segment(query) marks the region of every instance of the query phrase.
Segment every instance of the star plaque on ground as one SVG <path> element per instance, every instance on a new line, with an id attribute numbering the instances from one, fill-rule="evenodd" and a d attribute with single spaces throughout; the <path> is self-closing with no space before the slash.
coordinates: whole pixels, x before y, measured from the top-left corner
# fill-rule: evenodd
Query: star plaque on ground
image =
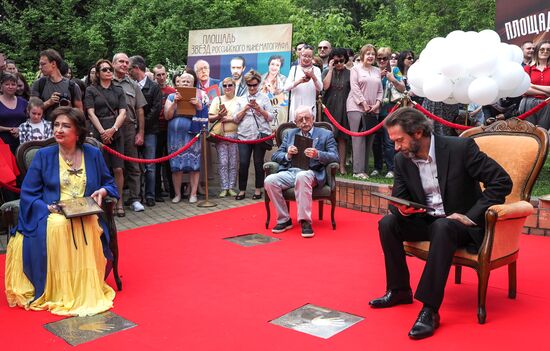
<path id="1" fill-rule="evenodd" d="M 85 317 L 74 317 L 68 318 L 55 322 L 44 325 L 46 329 L 64 340 L 72 346 L 76 346 L 80 344 L 94 340 L 119 331 L 135 327 L 138 325 L 108 311 L 97 315 Z"/>
<path id="2" fill-rule="evenodd" d="M 364 319 L 358 316 L 310 304 L 305 305 L 282 316 L 274 320 L 270 321 L 270 323 L 301 332 L 322 338 L 327 339 L 339 333 Z"/>
<path id="3" fill-rule="evenodd" d="M 266 244 L 274 242 L 281 240 L 280 239 L 261 234 L 246 234 L 232 237 L 224 238 L 224 240 L 240 245 L 240 246 L 249 247 Z"/>

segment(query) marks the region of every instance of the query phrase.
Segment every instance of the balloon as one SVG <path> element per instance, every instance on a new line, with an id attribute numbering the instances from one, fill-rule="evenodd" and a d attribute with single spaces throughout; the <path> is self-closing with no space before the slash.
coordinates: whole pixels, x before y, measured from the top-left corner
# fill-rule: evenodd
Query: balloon
<path id="1" fill-rule="evenodd" d="M 428 99 L 437 102 L 442 101 L 446 99 L 451 95 L 453 90 L 453 86 L 451 80 L 444 75 L 434 74 L 429 74 L 426 78 L 422 87 L 423 91 Z"/>
<path id="2" fill-rule="evenodd" d="M 462 61 L 458 56 L 452 56 L 447 58 L 444 62 L 441 62 L 440 69 L 441 73 L 447 77 L 451 79 L 455 79 L 463 75 L 465 68 Z"/>
<path id="3" fill-rule="evenodd" d="M 509 96 L 512 97 L 517 97 L 523 95 L 529 88 L 531 84 L 531 80 L 529 75 L 526 73 L 524 73 L 523 79 L 522 81 L 518 86 Z"/>
<path id="4" fill-rule="evenodd" d="M 466 77 L 462 77 L 462 78 L 456 81 L 454 85 L 453 92 L 452 96 L 453 94 L 454 99 L 463 104 L 467 104 L 471 102 L 469 97 L 468 94 L 468 90 L 469 86 L 473 80 L 472 78 Z"/>
<path id="5" fill-rule="evenodd" d="M 500 36 L 493 30 L 486 29 L 479 32 L 479 36 L 486 50 L 490 48 L 491 50 L 496 49 L 498 48 L 501 41 Z"/>
<path id="6" fill-rule="evenodd" d="M 446 36 L 446 39 L 456 43 L 465 39 L 465 32 L 464 32 L 460 30 L 456 30 L 451 32 Z"/>
<path id="7" fill-rule="evenodd" d="M 519 86 L 522 81 L 525 72 L 522 66 L 516 62 L 506 61 L 499 61 L 495 70 L 492 76 L 498 85 L 500 90 L 505 90 L 512 91 Z"/>
<path id="8" fill-rule="evenodd" d="M 422 61 L 418 61 L 414 63 L 413 63 L 407 72 L 407 77 L 408 81 L 411 85 L 415 85 L 417 87 L 422 87 L 424 82 L 424 78 L 428 72 L 427 68 Z"/>
<path id="9" fill-rule="evenodd" d="M 416 96 L 425 97 L 426 97 L 425 93 L 423 92 L 422 88 L 420 88 L 411 84 L 410 87 L 411 92 L 413 92 Z"/>
<path id="10" fill-rule="evenodd" d="M 506 43 L 500 43 L 498 50 L 498 55 L 501 60 L 507 60 L 512 61 L 514 57 L 514 54 L 512 50 L 512 46 Z"/>
<path id="11" fill-rule="evenodd" d="M 522 49 L 515 45 L 509 45 L 510 49 L 512 53 L 512 61 L 520 64 L 522 63 L 524 58 Z"/>
<path id="12" fill-rule="evenodd" d="M 458 103 L 458 102 L 451 94 L 451 96 L 443 101 L 446 104 L 453 105 Z"/>
<path id="13" fill-rule="evenodd" d="M 471 101 L 479 105 L 486 105 L 490 104 L 497 99 L 499 92 L 499 88 L 497 84 L 494 79 L 487 77 L 480 77 L 471 82 L 468 88 L 468 95 Z"/>
<path id="14" fill-rule="evenodd" d="M 479 77 L 491 75 L 496 68 L 497 63 L 498 59 L 496 51 L 492 51 L 484 50 L 481 51 L 473 50 L 469 60 L 466 65 L 467 72 L 475 77 Z"/>

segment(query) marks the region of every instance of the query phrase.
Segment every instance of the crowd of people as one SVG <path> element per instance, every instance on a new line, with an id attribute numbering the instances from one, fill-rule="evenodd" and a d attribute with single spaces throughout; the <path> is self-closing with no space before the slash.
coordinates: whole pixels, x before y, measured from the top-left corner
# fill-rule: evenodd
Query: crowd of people
<path id="1" fill-rule="evenodd" d="M 230 62 L 231 76 L 215 78 L 210 76 L 210 63 L 199 59 L 194 65 L 169 77 L 166 69 L 161 63 L 149 69 L 143 57 L 117 53 L 112 60 L 97 60 L 82 80 L 73 78 L 69 67 L 55 50 L 43 50 L 39 56 L 40 77 L 29 86 L 14 61 L 0 55 L 0 90 L 0 136 L 14 153 L 21 142 L 52 137 L 51 114 L 56 107 L 69 105 L 83 110 L 94 138 L 129 157 L 156 158 L 177 150 L 189 142 L 207 121 L 214 125 L 214 133 L 235 140 L 254 140 L 261 134 L 267 135 L 281 123 L 294 120 L 297 106 L 310 106 L 316 119 L 331 122 L 323 112 L 317 112 L 320 99 L 338 123 L 353 132 L 368 130 L 383 120 L 408 89 L 407 73 L 416 56 L 411 50 L 398 51 L 366 43 L 355 55 L 351 49 L 333 48 L 329 41 L 321 40 L 316 49 L 306 43 L 298 43 L 295 48 L 296 60 L 290 63 L 288 77 L 280 73 L 285 64 L 283 56 L 274 55 L 269 58 L 268 71 L 263 74 L 247 68 L 244 56 L 236 56 Z M 142 211 L 169 196 L 174 204 L 186 197 L 194 204 L 201 190 L 201 144 L 196 142 L 190 149 L 164 164 L 147 164 L 143 166 L 106 154 L 106 160 L 120 189 L 126 189 L 125 198 L 117 203 L 116 215 L 125 216 L 125 205 L 136 211 Z M 548 42 L 533 43 L 529 41 L 522 45 L 525 70 L 532 78 L 532 86 L 523 98 L 503 99 L 490 106 L 465 105 L 436 102 L 409 94 L 431 112 L 451 122 L 483 124 L 485 120 L 500 114 L 509 115 L 528 110 L 550 95 L 550 86 Z M 346 174 L 349 159 L 353 178 L 364 179 L 374 176 L 393 178 L 394 145 L 383 128 L 374 134 L 361 137 L 351 137 L 335 128 L 334 133 L 338 149 L 340 174 Z M 255 175 L 254 199 L 261 199 L 263 184 L 262 166 L 266 152 L 262 145 L 233 143 L 219 140 L 215 145 L 219 160 L 220 197 L 233 196 L 238 200 L 245 198 L 250 161 L 253 160 Z M 197 86 L 197 93 L 192 102 L 196 110 L 194 115 L 177 115 L 175 107 L 182 98 L 175 89 Z M 550 128 L 550 108 L 546 107 L 529 119 L 546 128 Z M 435 134 L 455 135 L 457 131 L 435 122 Z M 205 92 L 215 86 L 219 95 L 213 97 Z M 374 157 L 373 168 L 369 169 L 369 155 Z"/>

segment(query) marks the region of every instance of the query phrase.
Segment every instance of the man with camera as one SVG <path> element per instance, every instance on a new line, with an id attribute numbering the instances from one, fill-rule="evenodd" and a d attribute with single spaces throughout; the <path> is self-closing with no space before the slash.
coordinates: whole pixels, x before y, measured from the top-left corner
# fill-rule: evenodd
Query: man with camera
<path id="1" fill-rule="evenodd" d="M 56 50 L 48 49 L 40 52 L 39 65 L 42 77 L 34 82 L 31 88 L 31 96 L 35 96 L 44 101 L 45 119 L 50 121 L 49 117 L 53 110 L 60 106 L 71 106 L 79 109 L 83 112 L 82 94 L 78 85 L 74 82 L 62 76 L 60 69 L 63 59 Z"/>

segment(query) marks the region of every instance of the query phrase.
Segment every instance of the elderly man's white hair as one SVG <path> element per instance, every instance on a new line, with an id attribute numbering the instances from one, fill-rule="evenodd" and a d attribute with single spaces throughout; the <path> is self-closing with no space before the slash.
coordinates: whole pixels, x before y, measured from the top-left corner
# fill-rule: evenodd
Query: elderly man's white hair
<path id="1" fill-rule="evenodd" d="M 207 66 L 210 67 L 209 63 L 205 60 L 199 59 L 200 60 L 196 61 L 193 67 L 193 68 L 195 72 L 197 71 L 197 67 L 199 64 L 200 63 L 206 63 Z"/>
<path id="2" fill-rule="evenodd" d="M 297 116 L 305 112 L 308 113 L 309 116 L 313 118 L 312 106 L 302 105 L 301 105 L 297 107 L 295 111 L 295 116 Z"/>

